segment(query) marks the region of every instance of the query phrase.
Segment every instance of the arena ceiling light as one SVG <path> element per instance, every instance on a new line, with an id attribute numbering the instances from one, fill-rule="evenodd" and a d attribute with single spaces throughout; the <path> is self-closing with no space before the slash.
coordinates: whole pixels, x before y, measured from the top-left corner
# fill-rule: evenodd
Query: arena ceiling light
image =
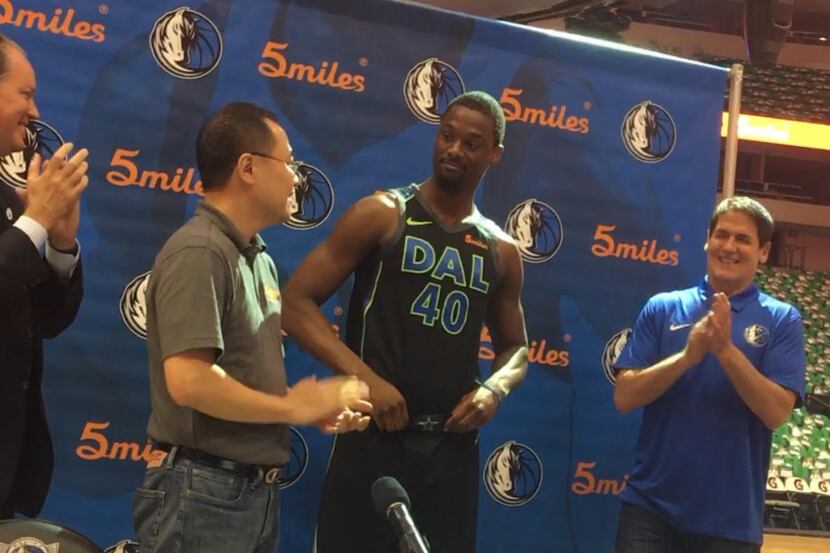
<path id="1" fill-rule="evenodd" d="M 738 139 L 745 140 L 824 150 L 830 150 L 830 125 L 781 119 L 754 115 L 740 114 L 738 122 Z M 722 117 L 721 137 L 726 137 L 728 124 L 728 112 L 723 112 Z"/>

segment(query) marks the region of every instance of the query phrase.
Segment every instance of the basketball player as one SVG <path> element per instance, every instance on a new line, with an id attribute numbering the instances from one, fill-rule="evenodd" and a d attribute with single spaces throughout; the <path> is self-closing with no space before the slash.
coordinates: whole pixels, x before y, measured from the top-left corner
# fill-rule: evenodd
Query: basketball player
<path id="1" fill-rule="evenodd" d="M 527 366 L 527 342 L 520 296 L 523 275 L 519 251 L 511 239 L 474 207 L 474 193 L 488 167 L 501 159 L 505 122 L 500 104 L 484 92 L 470 92 L 457 97 L 443 114 L 433 149 L 433 174 L 426 181 L 361 199 L 341 217 L 330 236 L 310 253 L 290 279 L 285 290 L 284 329 L 310 353 L 340 373 L 355 376 L 369 384 L 374 423 L 361 435 L 339 436 L 335 443 L 322 496 L 315 547 L 319 553 L 377 553 L 397 550 L 393 528 L 377 516 L 371 502 L 370 487 L 379 476 L 395 476 L 409 492 L 416 521 L 431 543 L 433 552 L 467 553 L 475 550 L 479 463 L 477 430 L 494 416 L 501 402 L 523 380 Z M 346 346 L 336 337 L 318 307 L 353 273 L 355 277 L 347 321 Z M 480 333 L 485 322 L 491 332 L 496 353 L 490 378 L 477 382 Z"/>

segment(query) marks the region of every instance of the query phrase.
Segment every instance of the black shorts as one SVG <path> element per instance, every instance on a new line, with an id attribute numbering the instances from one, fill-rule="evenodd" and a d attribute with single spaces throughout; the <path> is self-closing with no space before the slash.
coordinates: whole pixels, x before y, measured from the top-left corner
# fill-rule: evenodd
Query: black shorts
<path id="1" fill-rule="evenodd" d="M 410 495 L 412 518 L 421 532 L 429 541 L 432 553 L 471 553 L 475 552 L 479 481 L 479 460 L 477 432 L 466 433 L 408 432 L 388 433 L 372 428 L 365 431 L 349 433 L 336 437 L 322 494 L 315 544 L 317 553 L 398 553 L 398 540 L 393 526 L 376 512 L 370 493 L 372 484 L 382 476 L 394 476 Z"/>

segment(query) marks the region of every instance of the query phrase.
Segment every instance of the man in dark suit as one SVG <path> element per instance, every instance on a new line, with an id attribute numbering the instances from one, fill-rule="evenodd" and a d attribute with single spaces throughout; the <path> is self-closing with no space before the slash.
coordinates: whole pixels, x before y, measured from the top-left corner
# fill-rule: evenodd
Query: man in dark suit
<path id="1" fill-rule="evenodd" d="M 53 455 L 41 391 L 43 366 L 42 339 L 55 337 L 70 324 L 77 313 L 82 298 L 82 273 L 76 236 L 79 223 L 81 193 L 87 185 L 87 150 L 81 150 L 69 158 L 73 145 L 68 143 L 60 147 L 49 161 L 43 161 L 37 153 L 30 161 L 25 192 L 0 183 L 0 519 L 11 518 L 17 512 L 34 517 L 40 512 L 48 490 L 53 466 Z M 19 45 L 0 34 L 0 157 L 26 149 L 28 123 L 39 115 L 34 101 L 36 86 L 34 70 Z"/>

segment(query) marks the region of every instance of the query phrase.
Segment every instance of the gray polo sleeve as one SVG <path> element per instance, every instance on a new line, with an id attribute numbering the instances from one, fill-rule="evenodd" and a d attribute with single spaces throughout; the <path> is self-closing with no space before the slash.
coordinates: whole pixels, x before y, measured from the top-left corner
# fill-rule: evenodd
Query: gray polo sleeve
<path id="1" fill-rule="evenodd" d="M 217 253 L 205 247 L 186 247 L 170 255 L 153 272 L 151 279 L 157 280 L 150 286 L 154 288 L 153 305 L 155 311 L 162 359 L 188 350 L 210 348 L 218 350 L 217 357 L 222 353 L 224 346 L 222 331 L 222 319 L 232 295 L 232 283 L 229 267 Z"/>

